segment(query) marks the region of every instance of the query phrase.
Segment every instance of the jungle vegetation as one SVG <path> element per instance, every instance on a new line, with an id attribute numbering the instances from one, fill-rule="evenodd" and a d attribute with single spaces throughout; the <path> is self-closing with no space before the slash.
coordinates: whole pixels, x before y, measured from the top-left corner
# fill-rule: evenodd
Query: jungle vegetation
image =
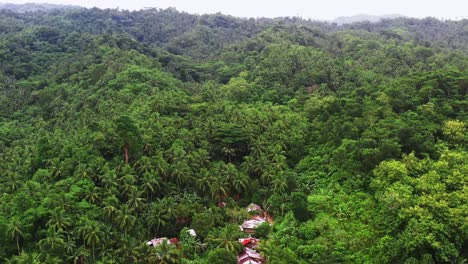
<path id="1" fill-rule="evenodd" d="M 274 224 L 258 231 L 262 239 L 259 250 L 269 263 L 403 263 L 407 264 L 466 263 L 468 256 L 468 158 L 467 145 L 468 99 L 468 21 L 401 18 L 341 25 L 289 17 L 273 19 L 246 19 L 223 15 L 194 15 L 172 9 L 153 9 L 134 11 L 90 9 L 64 9 L 28 12 L 0 11 L 0 263 L 235 263 L 240 246 L 238 225 L 247 217 L 244 207 L 252 202 L 262 205 L 274 218 Z M 179 236 L 180 246 L 164 245 L 154 248 L 145 244 L 150 238 Z M 186 235 L 187 227 L 197 230 L 197 238 Z M 223 209 L 216 206 L 221 200 L 228 204 Z"/>

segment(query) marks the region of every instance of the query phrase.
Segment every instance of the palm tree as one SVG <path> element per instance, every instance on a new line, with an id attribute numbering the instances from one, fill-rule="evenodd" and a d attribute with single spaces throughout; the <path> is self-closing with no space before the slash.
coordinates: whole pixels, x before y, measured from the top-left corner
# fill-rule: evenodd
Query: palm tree
<path id="1" fill-rule="evenodd" d="M 142 210 L 145 205 L 146 198 L 141 198 L 141 195 L 144 193 L 141 191 L 139 191 L 135 189 L 130 192 L 128 199 L 126 203 L 129 207 L 129 208 L 138 213 L 138 212 Z"/>
<path id="2" fill-rule="evenodd" d="M 105 188 L 108 189 L 113 188 L 117 188 L 119 185 L 117 174 L 115 171 L 116 170 L 109 170 L 104 173 L 102 177 L 102 183 L 103 183 Z"/>
<path id="3" fill-rule="evenodd" d="M 224 155 L 228 157 L 228 161 L 231 162 L 233 157 L 237 156 L 236 155 L 236 149 L 230 146 L 225 146 L 223 147 L 222 147 L 221 151 L 222 151 Z"/>
<path id="4" fill-rule="evenodd" d="M 223 197 L 227 195 L 227 193 L 226 182 L 220 177 L 215 177 L 213 182 L 212 182 L 210 186 L 210 190 L 211 196 L 213 199 L 218 198 L 218 200 L 221 200 L 221 197 Z"/>
<path id="5" fill-rule="evenodd" d="M 231 252 L 236 253 L 241 250 L 242 246 L 238 241 L 239 237 L 240 237 L 239 233 L 239 229 L 237 225 L 231 225 L 221 228 L 214 229 L 209 232 L 206 240 L 213 245 L 218 248 L 223 248 Z"/>
<path id="6" fill-rule="evenodd" d="M 85 165 L 87 164 L 78 164 L 78 165 L 75 170 L 74 174 L 76 178 L 86 180 L 84 179 L 89 179 L 93 178 L 91 177 L 89 168 Z"/>
<path id="7" fill-rule="evenodd" d="M 60 158 L 53 158 L 47 162 L 48 167 L 50 170 L 50 175 L 52 178 L 57 178 L 61 176 L 63 172 L 62 170 Z"/>
<path id="8" fill-rule="evenodd" d="M 186 154 L 186 152 L 184 149 L 183 142 L 179 139 L 173 143 L 171 147 L 167 152 L 170 162 L 174 164 L 175 163 L 181 160 L 183 160 Z"/>
<path id="9" fill-rule="evenodd" d="M 162 203 L 164 211 L 168 219 L 173 219 L 176 217 L 177 213 L 176 209 L 177 205 L 177 203 L 174 197 L 168 196 L 161 199 L 160 198 L 159 202 Z"/>
<path id="10" fill-rule="evenodd" d="M 75 250 L 76 249 L 76 245 L 73 239 L 69 236 L 67 236 L 67 237 L 64 241 L 63 247 L 64 247 L 65 252 L 67 255 L 71 255 Z"/>
<path id="11" fill-rule="evenodd" d="M 236 193 L 240 194 L 247 189 L 248 177 L 243 174 L 239 174 L 236 178 L 232 180 L 232 187 L 236 192 Z"/>
<path id="12" fill-rule="evenodd" d="M 113 220 L 117 213 L 117 207 L 119 203 L 119 200 L 113 195 L 108 197 L 103 201 L 104 208 L 103 206 L 102 210 L 104 215 L 107 219 L 112 220 Z"/>
<path id="13" fill-rule="evenodd" d="M 131 189 L 137 188 L 137 177 L 134 173 L 133 169 L 128 165 L 125 165 L 122 169 L 122 175 L 119 179 L 120 187 L 121 187 L 121 191 L 124 196 L 128 195 L 131 191 Z"/>
<path id="14" fill-rule="evenodd" d="M 73 251 L 70 255 L 68 259 L 73 260 L 73 263 L 76 264 L 86 264 L 89 257 L 89 251 L 83 246 Z"/>
<path id="15" fill-rule="evenodd" d="M 178 186 L 183 186 L 181 185 L 185 184 L 190 181 L 191 177 L 191 173 L 190 168 L 186 163 L 182 161 L 178 161 L 178 162 L 172 165 L 171 166 L 171 176 L 176 182 Z"/>
<path id="16" fill-rule="evenodd" d="M 41 261 L 41 257 L 39 253 L 34 252 L 32 253 L 22 252 L 22 253 L 6 261 L 5 263 L 8 264 L 26 263 L 31 264 L 40 264 L 45 262 Z"/>
<path id="17" fill-rule="evenodd" d="M 259 138 L 256 142 L 250 149 L 251 149 L 251 153 L 250 153 L 252 157 L 257 158 L 261 157 L 265 153 L 265 149 L 267 145 L 266 142 L 268 141 L 264 138 Z"/>
<path id="18" fill-rule="evenodd" d="M 241 169 L 246 173 L 251 174 L 255 172 L 256 170 L 257 163 L 255 158 L 254 157 L 249 155 L 244 157 L 244 161 L 241 165 Z"/>
<path id="19" fill-rule="evenodd" d="M 207 150 L 201 148 L 189 153 L 188 157 L 189 163 L 189 165 L 190 163 L 192 168 L 196 168 L 198 170 L 200 169 L 208 166 L 210 162 L 210 158 L 209 154 Z"/>
<path id="20" fill-rule="evenodd" d="M 72 223 L 71 218 L 67 217 L 65 214 L 65 210 L 57 208 L 57 209 L 52 211 L 48 222 L 47 223 L 48 226 L 54 228 L 54 230 L 62 232 L 66 230 Z"/>
<path id="21" fill-rule="evenodd" d="M 288 186 L 287 180 L 280 174 L 278 175 L 276 175 L 271 182 L 271 184 L 273 188 L 273 192 L 276 193 L 283 193 L 287 190 Z"/>
<path id="22" fill-rule="evenodd" d="M 101 240 L 104 235 L 98 222 L 90 220 L 86 221 L 84 226 L 80 229 L 80 232 L 84 240 L 86 245 L 91 245 L 92 249 L 92 254 L 93 262 L 95 259 L 95 247 Z"/>
<path id="23" fill-rule="evenodd" d="M 126 235 L 122 236 L 121 236 L 119 242 L 118 240 L 116 252 L 120 257 L 120 263 L 136 263 L 138 260 L 138 254 L 135 250 L 135 249 L 138 245 L 138 243 L 135 239 L 134 237 Z"/>
<path id="24" fill-rule="evenodd" d="M 169 169 L 169 165 L 167 161 L 166 161 L 161 153 L 158 153 L 157 156 L 153 157 L 155 165 L 156 163 L 157 165 L 157 170 L 159 175 L 164 178 L 167 176 Z"/>
<path id="25" fill-rule="evenodd" d="M 28 180 L 25 184 L 24 186 L 26 189 L 28 193 L 31 197 L 36 198 L 41 195 L 41 184 L 36 181 L 32 180 Z"/>
<path id="26" fill-rule="evenodd" d="M 204 194 L 211 190 L 210 189 L 211 183 L 213 182 L 214 178 L 206 168 L 202 168 L 198 174 L 197 173 L 197 178 L 195 182 L 195 187 L 203 194 Z"/>
<path id="27" fill-rule="evenodd" d="M 111 187 L 109 188 L 101 188 L 102 193 L 102 197 L 116 197 L 117 199 L 117 195 L 121 194 L 120 193 L 119 189 L 115 187 Z"/>
<path id="28" fill-rule="evenodd" d="M 18 254 L 20 254 L 20 249 L 19 240 L 23 238 L 24 234 L 23 233 L 23 225 L 19 219 L 19 217 L 13 217 L 10 221 L 7 228 L 7 232 L 10 236 L 11 238 L 16 240 L 17 250 L 18 250 Z"/>
<path id="29" fill-rule="evenodd" d="M 244 161 L 245 162 L 241 165 L 243 170 L 247 173 L 252 176 L 257 176 L 262 175 L 265 170 L 265 165 L 269 163 L 270 163 L 267 159 L 265 155 L 263 155 L 258 157 L 250 156 L 245 157 Z"/>
<path id="30" fill-rule="evenodd" d="M 119 168 L 120 170 L 118 173 L 120 176 L 119 180 L 122 181 L 130 182 L 136 181 L 136 174 L 134 170 L 130 165 L 127 164 Z M 129 176 L 131 177 L 128 177 Z"/>
<path id="31" fill-rule="evenodd" d="M 47 235 L 45 239 L 40 240 L 38 244 L 43 252 L 44 252 L 48 250 L 54 250 L 61 247 L 65 244 L 63 235 L 64 234 L 59 231 L 55 230 L 56 229 L 52 227 L 47 230 Z"/>
<path id="32" fill-rule="evenodd" d="M 229 184 L 228 188 L 232 191 L 234 191 L 238 193 L 240 193 L 244 190 L 245 190 L 248 179 L 247 178 L 244 174 L 239 173 L 239 172 L 234 164 L 230 163 L 229 164 L 222 166 L 222 175 L 225 179 L 228 184 Z"/>
<path id="33" fill-rule="evenodd" d="M 72 206 L 67 198 L 63 192 L 58 193 L 50 194 L 50 197 L 52 197 L 53 203 L 52 207 L 58 210 L 65 210 L 65 211 L 69 210 Z"/>
<path id="34" fill-rule="evenodd" d="M 126 235 L 129 229 L 130 229 L 135 225 L 137 218 L 132 214 L 132 210 L 126 205 L 123 205 L 120 210 L 119 210 L 117 215 L 117 219 L 119 222 L 119 226 L 124 229 L 124 234 Z"/>
<path id="35" fill-rule="evenodd" d="M 158 176 L 149 172 L 145 172 L 142 179 L 141 178 L 141 183 L 140 188 L 141 188 L 146 192 L 147 198 L 148 201 L 152 200 L 152 197 L 160 187 L 160 180 Z"/>
<path id="36" fill-rule="evenodd" d="M 283 149 L 280 145 L 276 145 L 275 147 L 272 147 L 271 152 L 272 153 L 268 156 L 271 161 L 274 165 L 275 169 L 279 170 L 283 170 L 286 163 L 285 151 Z"/>
<path id="37" fill-rule="evenodd" d="M 119 261 L 119 257 L 112 253 L 106 253 L 106 254 L 102 256 L 101 263 L 110 264 L 115 264 L 122 263 Z"/>
<path id="38" fill-rule="evenodd" d="M 264 185 L 265 184 L 269 184 L 273 180 L 275 173 L 274 169 L 268 168 L 261 174 L 260 178 Z"/>
<path id="39" fill-rule="evenodd" d="M 93 158 L 89 166 L 90 170 L 93 174 L 104 174 L 105 172 L 109 167 L 104 158 L 100 156 L 98 156 Z"/>
<path id="40" fill-rule="evenodd" d="M 98 204 L 100 200 L 100 196 L 101 192 L 99 187 L 94 187 L 91 191 L 87 193 L 85 197 L 87 201 L 93 204 Z"/>
<path id="41" fill-rule="evenodd" d="M 158 202 L 153 202 L 155 203 L 152 203 L 150 208 L 145 218 L 146 218 L 146 222 L 148 223 L 150 232 L 153 231 L 158 232 L 161 227 L 166 225 L 168 223 L 169 219 L 169 218 L 164 209 L 162 204 Z"/>
<path id="42" fill-rule="evenodd" d="M 146 156 L 142 157 L 136 162 L 135 161 L 134 167 L 136 171 L 139 175 L 144 175 L 145 173 L 149 173 L 154 164 L 152 164 L 153 160 L 149 157 Z"/>
<path id="43" fill-rule="evenodd" d="M 10 192 L 13 192 L 18 190 L 21 182 L 17 173 L 9 173 L 7 177 L 7 184 L 8 188 L 6 189 Z"/>
<path id="44" fill-rule="evenodd" d="M 265 240 L 260 243 L 259 248 L 263 257 L 269 262 L 267 263 L 284 263 L 282 258 L 281 260 L 281 254 L 277 254 L 278 251 L 281 251 L 279 247 L 277 242 L 273 240 Z"/>

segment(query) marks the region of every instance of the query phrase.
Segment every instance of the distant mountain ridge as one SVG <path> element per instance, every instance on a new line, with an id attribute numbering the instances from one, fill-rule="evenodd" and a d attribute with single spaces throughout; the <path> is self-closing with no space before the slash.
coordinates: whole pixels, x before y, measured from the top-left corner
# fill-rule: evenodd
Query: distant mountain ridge
<path id="1" fill-rule="evenodd" d="M 47 11 L 56 10 L 72 9 L 83 8 L 79 6 L 69 5 L 52 4 L 46 3 L 27 3 L 23 4 L 5 3 L 0 3 L 0 9 L 4 9 L 9 10 L 20 13 L 28 12 L 41 11 Z"/>
<path id="2" fill-rule="evenodd" d="M 405 17 L 405 16 L 398 14 L 381 15 L 381 16 L 376 15 L 362 14 L 357 14 L 359 15 L 347 16 L 341 16 L 334 19 L 331 22 L 339 25 L 348 24 L 367 21 L 372 22 L 378 22 L 384 19 L 391 19 Z"/>

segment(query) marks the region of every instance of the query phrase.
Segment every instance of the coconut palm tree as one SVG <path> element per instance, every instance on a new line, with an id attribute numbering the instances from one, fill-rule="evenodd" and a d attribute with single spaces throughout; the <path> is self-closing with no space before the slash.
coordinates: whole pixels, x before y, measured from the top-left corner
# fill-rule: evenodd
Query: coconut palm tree
<path id="1" fill-rule="evenodd" d="M 141 157 L 136 163 L 135 161 L 134 167 L 136 171 L 139 175 L 143 175 L 147 173 L 149 173 L 153 166 L 153 161 L 150 157 L 144 156 L 145 157 Z"/>
<path id="2" fill-rule="evenodd" d="M 145 216 L 146 221 L 145 222 L 149 225 L 148 229 L 150 233 L 157 233 L 160 229 L 161 227 L 166 225 L 170 219 L 165 210 L 163 204 L 158 202 L 153 202 L 155 203 L 151 203 L 150 208 Z"/>
<path id="3" fill-rule="evenodd" d="M 137 218 L 133 215 L 133 211 L 127 206 L 129 205 L 123 205 L 120 209 L 117 214 L 117 219 L 119 223 L 120 228 L 124 229 L 124 234 L 126 235 L 129 229 L 133 228 L 136 222 Z"/>
<path id="4" fill-rule="evenodd" d="M 225 227 L 221 228 L 214 229 L 209 232 L 206 239 L 208 243 L 217 248 L 223 248 L 229 251 L 234 253 L 238 253 L 242 249 L 242 245 L 237 240 L 243 235 L 240 231 L 237 225 L 230 225 Z"/>
<path id="5" fill-rule="evenodd" d="M 19 217 L 15 216 L 10 221 L 7 227 L 7 232 L 11 238 L 16 240 L 16 244 L 18 252 L 19 255 L 20 253 L 20 244 L 19 242 L 24 236 L 23 230 L 24 226 L 22 222 L 20 221 Z"/>
<path id="6" fill-rule="evenodd" d="M 204 194 L 210 191 L 210 187 L 212 182 L 213 182 L 214 178 L 206 168 L 202 168 L 198 174 L 197 173 L 197 177 L 195 181 L 195 187 L 203 194 Z"/>
<path id="7" fill-rule="evenodd" d="M 119 187 L 119 183 L 116 171 L 114 170 L 107 170 L 102 176 L 102 183 L 103 183 L 105 188 L 108 189 L 115 188 Z"/>
<path id="8" fill-rule="evenodd" d="M 288 186 L 288 184 L 286 178 L 281 174 L 279 174 L 274 176 L 272 182 L 271 180 L 271 185 L 274 193 L 283 193 L 287 190 Z"/>
<path id="9" fill-rule="evenodd" d="M 128 196 L 128 201 L 127 199 L 126 206 L 127 204 L 129 208 L 137 213 L 144 209 L 146 199 L 141 197 L 143 194 L 143 192 L 136 189 L 134 191 L 132 188 L 132 190 Z"/>
<path id="10" fill-rule="evenodd" d="M 97 222 L 92 220 L 85 220 L 84 222 L 83 220 L 83 225 L 78 229 L 81 236 L 85 242 L 87 246 L 91 245 L 92 251 L 92 256 L 93 262 L 95 259 L 95 248 L 101 241 L 104 236 L 101 225 Z"/>
<path id="11" fill-rule="evenodd" d="M 22 263 L 35 264 L 39 264 L 44 263 L 41 259 L 41 255 L 38 253 L 35 252 L 31 253 L 23 252 L 20 254 L 10 259 L 5 261 L 5 264 L 13 264 Z"/>
<path id="12" fill-rule="evenodd" d="M 112 221 L 117 214 L 118 210 L 119 200 L 114 195 L 106 197 L 103 202 L 104 207 L 102 208 L 103 216 Z"/>
<path id="13" fill-rule="evenodd" d="M 85 264 L 89 262 L 87 261 L 90 255 L 89 256 L 89 251 L 83 246 L 75 250 L 69 255 L 68 259 L 71 261 L 73 261 L 73 264 Z"/>
<path id="14" fill-rule="evenodd" d="M 137 263 L 138 259 L 140 258 L 139 253 L 135 250 L 141 242 L 142 241 L 137 241 L 134 237 L 127 235 L 125 235 L 120 237 L 117 244 L 117 249 L 114 251 L 120 256 L 119 263 Z"/>
<path id="15" fill-rule="evenodd" d="M 183 161 L 179 161 L 174 164 L 171 165 L 171 176 L 178 186 L 181 186 L 187 183 L 191 180 L 191 170 L 187 163 Z"/>
<path id="16" fill-rule="evenodd" d="M 100 202 L 101 196 L 101 191 L 99 187 L 94 187 L 91 191 L 87 193 L 85 197 L 87 201 L 93 204 L 98 204 Z"/>
<path id="17" fill-rule="evenodd" d="M 154 162 L 156 165 L 158 174 L 163 178 L 164 178 L 168 175 L 169 169 L 169 164 L 164 158 L 162 154 L 163 153 L 157 153 L 157 155 L 153 157 Z"/>
<path id="18" fill-rule="evenodd" d="M 57 208 L 51 212 L 47 225 L 48 227 L 52 227 L 55 230 L 61 232 L 65 231 L 67 228 L 71 226 L 72 222 L 71 218 L 66 216 L 65 211 L 65 210 Z"/>
<path id="19" fill-rule="evenodd" d="M 18 174 L 13 172 L 14 173 L 9 173 L 7 176 L 7 180 L 6 184 L 7 188 L 6 188 L 8 192 L 13 192 L 18 190 L 21 182 Z"/>
<path id="20" fill-rule="evenodd" d="M 70 235 L 64 240 L 64 242 L 63 247 L 65 252 L 67 255 L 71 255 L 75 250 L 76 249 L 76 245 L 74 241 Z"/>
<path id="21" fill-rule="evenodd" d="M 151 201 L 153 196 L 160 187 L 160 179 L 158 175 L 154 173 L 149 172 L 145 172 L 142 179 L 140 181 L 140 188 L 145 192 L 147 197 L 147 201 Z"/>
<path id="22" fill-rule="evenodd" d="M 43 252 L 45 252 L 49 250 L 53 251 L 64 246 L 65 242 L 63 233 L 61 231 L 57 231 L 54 227 L 50 227 L 47 231 L 46 236 L 46 238 L 41 240 L 38 242 L 39 246 Z"/>
<path id="23" fill-rule="evenodd" d="M 211 183 L 210 188 L 210 192 L 211 196 L 213 199 L 218 198 L 216 199 L 221 200 L 221 197 L 227 196 L 227 185 L 225 180 L 220 177 L 216 177 L 212 180 L 215 180 Z"/>

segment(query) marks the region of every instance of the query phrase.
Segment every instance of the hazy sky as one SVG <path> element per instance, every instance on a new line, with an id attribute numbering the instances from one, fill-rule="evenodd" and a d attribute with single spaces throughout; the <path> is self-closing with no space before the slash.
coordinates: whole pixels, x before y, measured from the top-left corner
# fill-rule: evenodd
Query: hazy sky
<path id="1" fill-rule="evenodd" d="M 400 14 L 413 17 L 423 17 L 430 16 L 440 18 L 453 19 L 468 18 L 468 0 L 385 0 L 286 0 L 282 1 L 274 0 L 232 0 L 228 1 L 218 0 L 0 0 L 3 3 L 40 3 L 45 2 L 49 3 L 78 5 L 87 7 L 114 8 L 118 7 L 122 9 L 136 10 L 146 7 L 156 7 L 160 8 L 175 7 L 180 11 L 184 11 L 201 14 L 221 12 L 221 13 L 244 17 L 259 17 L 300 16 L 305 18 L 324 19 L 331 19 L 340 16 L 348 16 L 358 14 L 371 14 L 375 15 L 392 14 Z"/>

